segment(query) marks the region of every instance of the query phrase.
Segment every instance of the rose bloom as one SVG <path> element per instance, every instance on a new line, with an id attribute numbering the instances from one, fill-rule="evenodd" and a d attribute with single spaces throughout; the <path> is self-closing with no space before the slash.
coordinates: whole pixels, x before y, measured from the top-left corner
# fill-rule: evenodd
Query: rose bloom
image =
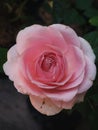
<path id="1" fill-rule="evenodd" d="M 7 60 L 3 67 L 5 72 L 14 83 L 14 85 L 19 92 L 25 94 L 29 95 L 30 100 L 32 105 L 40 112 L 47 115 L 54 115 L 58 113 L 63 109 L 71 109 L 74 105 L 76 103 L 83 101 L 85 95 L 87 91 L 92 85 L 95 78 L 96 72 L 96 68 L 94 62 L 95 60 L 95 56 L 91 47 L 87 41 L 80 37 L 78 37 L 74 30 L 67 26 L 59 24 L 55 24 L 48 26 L 49 27 L 38 25 L 33 25 L 22 30 L 18 33 L 16 41 L 16 44 L 8 51 Z"/>

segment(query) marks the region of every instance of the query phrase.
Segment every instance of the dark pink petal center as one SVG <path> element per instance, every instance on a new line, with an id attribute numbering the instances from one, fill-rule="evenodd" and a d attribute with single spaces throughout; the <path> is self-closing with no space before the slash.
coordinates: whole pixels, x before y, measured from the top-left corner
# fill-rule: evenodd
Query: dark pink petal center
<path id="1" fill-rule="evenodd" d="M 56 59 L 55 54 L 51 53 L 47 53 L 49 54 L 45 54 L 42 59 L 41 63 L 41 67 L 43 69 L 41 70 L 48 71 L 53 67 L 55 67 L 56 63 Z"/>

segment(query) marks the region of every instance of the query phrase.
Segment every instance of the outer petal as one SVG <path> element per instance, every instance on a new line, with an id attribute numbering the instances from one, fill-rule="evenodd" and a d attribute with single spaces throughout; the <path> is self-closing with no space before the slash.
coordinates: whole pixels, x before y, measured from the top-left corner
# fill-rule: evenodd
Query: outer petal
<path id="1" fill-rule="evenodd" d="M 66 85 L 60 86 L 56 89 L 60 90 L 64 90 L 63 91 L 71 88 L 78 87 L 76 86 L 80 85 L 84 78 L 84 71 L 83 71 L 78 78 L 71 82 L 70 83 L 70 79 L 67 83 L 64 84 Z"/>
<path id="2" fill-rule="evenodd" d="M 29 98 L 30 96 L 30 100 L 32 104 L 37 110 L 43 114 L 49 115 L 48 116 L 57 114 L 58 113 L 63 109 L 58 107 L 50 100 L 51 99 L 45 98 L 44 99 L 36 96 L 30 95 Z"/>
<path id="3" fill-rule="evenodd" d="M 54 91 L 52 90 L 45 90 L 44 92 L 47 96 L 48 97 L 52 100 L 57 100 L 67 102 L 71 101 L 76 95 L 78 91 L 78 90 L 77 86 L 76 88 L 69 89 L 64 91 L 63 89 L 62 91 L 54 89 Z"/>
<path id="4" fill-rule="evenodd" d="M 93 82 L 94 78 L 95 80 L 96 72 L 96 67 L 94 63 L 87 57 L 86 58 L 86 63 L 85 74 L 83 82 L 78 86 L 79 90 L 78 89 L 78 93 L 82 93 L 86 91 L 92 86 Z"/>
<path id="5" fill-rule="evenodd" d="M 36 24 L 36 26 L 34 25 L 29 27 L 28 27 L 18 33 L 16 41 L 17 43 L 17 49 L 20 54 L 25 50 L 28 48 L 30 48 L 31 44 L 33 46 L 34 44 L 35 46 L 37 42 L 38 45 L 37 46 L 43 43 L 43 46 L 48 43 L 50 45 L 58 47 L 60 49 L 65 51 L 67 48 L 67 46 L 60 32 L 54 29 L 44 26 L 38 26 L 38 28 Z"/>
<path id="6" fill-rule="evenodd" d="M 48 27 L 53 28 L 61 33 L 65 41 L 68 45 L 74 45 L 80 47 L 80 43 L 78 39 L 78 37 L 74 30 L 68 26 L 63 25 L 59 24 L 55 24 L 51 25 Z"/>
<path id="7" fill-rule="evenodd" d="M 94 63 L 95 59 L 95 56 L 93 51 L 89 43 L 84 39 L 80 37 L 79 36 L 80 44 L 81 42 L 80 47 L 82 49 L 85 55 L 89 57 L 89 59 L 91 59 Z"/>
<path id="8" fill-rule="evenodd" d="M 7 57 L 8 61 L 16 60 L 16 58 L 20 55 L 17 53 L 16 46 L 15 44 L 14 46 L 12 46 L 9 50 L 7 54 Z"/>
<path id="9" fill-rule="evenodd" d="M 69 74 L 73 74 L 73 78 L 70 80 L 73 81 L 79 77 L 80 75 L 84 70 L 85 66 L 85 59 L 83 53 L 79 48 L 75 46 L 71 46 L 69 49 L 68 53 L 65 54 L 66 59 L 68 64 L 68 70 Z"/>
<path id="10" fill-rule="evenodd" d="M 72 109 L 72 108 L 76 103 L 83 102 L 85 94 L 86 93 L 83 93 L 76 95 L 72 100 L 68 102 L 58 101 L 54 100 L 54 104 L 63 109 Z"/>
<path id="11" fill-rule="evenodd" d="M 15 59 L 11 61 L 7 61 L 3 66 L 3 67 L 5 74 L 9 76 L 9 79 L 13 81 L 15 86 L 18 91 L 24 94 L 30 94 L 41 95 L 39 96 L 44 97 L 44 95 L 41 89 L 36 86 L 26 79 L 23 74 L 20 70 L 20 66 L 21 66 L 19 62 L 19 60 L 17 57 L 16 59 L 14 58 Z"/>

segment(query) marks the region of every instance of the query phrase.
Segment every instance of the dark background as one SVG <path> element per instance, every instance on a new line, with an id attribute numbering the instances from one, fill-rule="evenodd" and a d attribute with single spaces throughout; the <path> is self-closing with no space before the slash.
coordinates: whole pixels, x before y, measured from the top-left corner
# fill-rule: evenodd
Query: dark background
<path id="1" fill-rule="evenodd" d="M 17 92 L 15 88 L 14 87 L 12 82 L 8 80 L 7 76 L 6 78 L 0 79 L 0 130 L 61 130 L 88 130 L 86 125 L 84 127 L 83 124 L 85 124 L 85 121 L 82 121 L 82 119 L 81 114 L 77 111 L 76 110 L 71 113 L 66 113 L 66 111 L 62 111 L 62 112 L 54 116 L 48 116 L 50 117 L 41 114 L 32 107 L 29 101 L 29 100 L 28 96 L 23 95 Z"/>

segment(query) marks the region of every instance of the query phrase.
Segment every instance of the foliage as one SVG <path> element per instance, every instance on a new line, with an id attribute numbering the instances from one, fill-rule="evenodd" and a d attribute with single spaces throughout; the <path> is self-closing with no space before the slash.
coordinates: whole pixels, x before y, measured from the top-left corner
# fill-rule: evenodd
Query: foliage
<path id="1" fill-rule="evenodd" d="M 68 25 L 75 29 L 78 34 L 82 36 L 89 41 L 96 55 L 96 64 L 98 67 L 98 4 L 97 0 L 49 0 L 22 0 L 24 1 L 18 0 L 4 0 L 0 2 L 0 9 L 2 6 L 2 11 L 7 18 L 7 22 L 15 27 L 17 27 L 17 32 L 22 28 L 29 25 L 33 24 L 37 24 L 48 25 L 54 23 L 60 23 Z M 98 74 L 97 76 L 93 86 L 88 92 L 86 95 L 85 100 L 84 102 L 77 105 L 72 109 L 75 110 L 79 111 L 82 116 L 83 120 L 85 120 L 89 122 L 90 128 L 90 130 L 98 130 L 98 80 L 97 82 Z M 3 73 L 2 65 L 6 60 L 7 49 L 2 47 L 9 47 L 7 43 L 4 45 L 0 43 L 1 47 L 0 46 L 0 73 Z"/>
<path id="2" fill-rule="evenodd" d="M 95 17 L 92 17 L 89 21 L 92 25 L 97 26 L 98 26 L 98 16 L 93 16 Z"/>

